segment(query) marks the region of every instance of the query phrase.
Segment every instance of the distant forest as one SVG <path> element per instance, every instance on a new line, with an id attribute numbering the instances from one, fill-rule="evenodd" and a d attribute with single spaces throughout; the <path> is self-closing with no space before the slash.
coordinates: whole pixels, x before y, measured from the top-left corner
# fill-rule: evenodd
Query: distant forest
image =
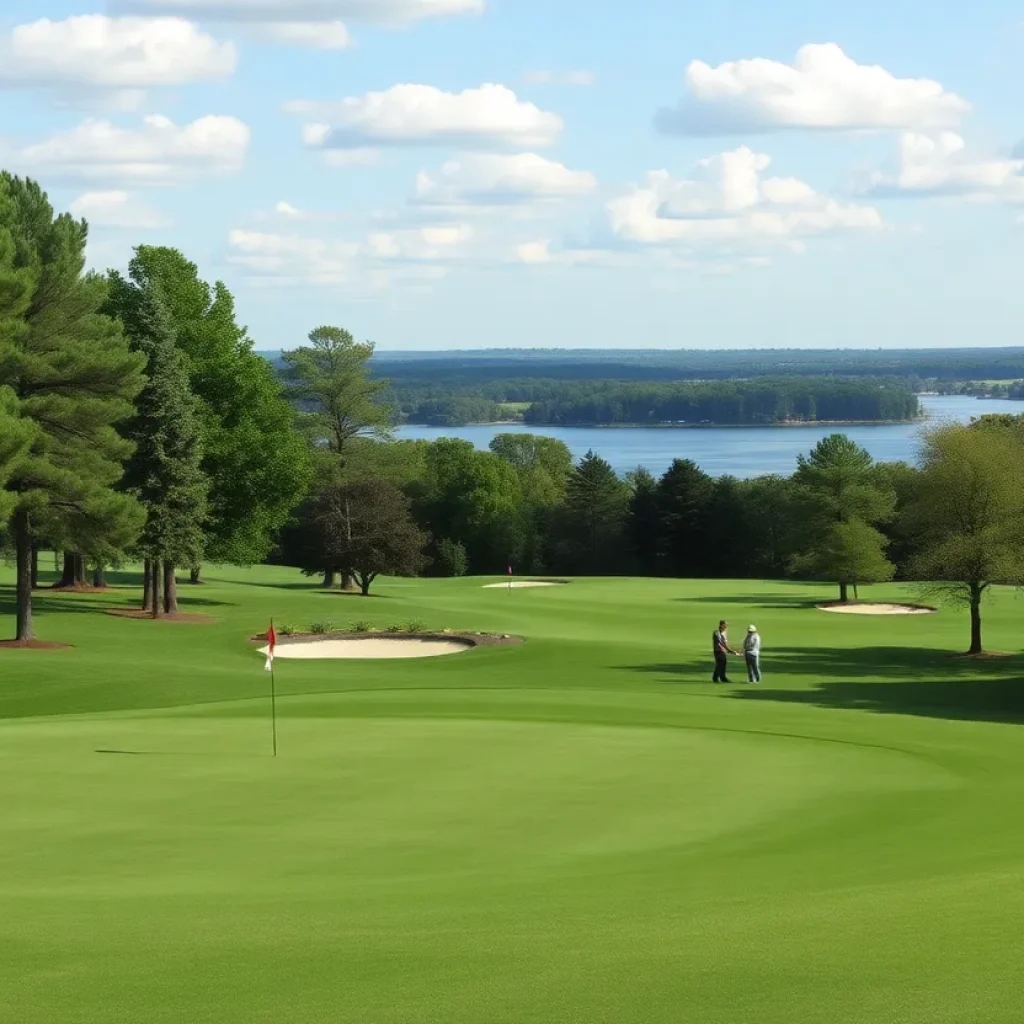
<path id="1" fill-rule="evenodd" d="M 636 350 L 495 350 L 432 352 L 377 352 L 369 364 L 375 376 L 389 380 L 391 401 L 399 418 L 407 422 L 444 426 L 519 420 L 536 425 L 575 424 L 646 424 L 671 423 L 764 424 L 811 421 L 866 422 L 909 420 L 919 415 L 916 394 L 930 391 L 1024 397 L 1024 347 L 934 350 Z"/>

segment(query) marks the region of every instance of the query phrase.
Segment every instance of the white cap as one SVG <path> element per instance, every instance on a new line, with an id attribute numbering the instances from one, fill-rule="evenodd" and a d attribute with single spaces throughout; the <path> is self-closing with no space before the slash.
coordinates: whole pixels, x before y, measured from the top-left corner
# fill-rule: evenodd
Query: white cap
<path id="1" fill-rule="evenodd" d="M 757 632 L 756 626 L 752 625 L 751 624 L 748 628 L 748 632 L 753 633 L 753 632 Z"/>

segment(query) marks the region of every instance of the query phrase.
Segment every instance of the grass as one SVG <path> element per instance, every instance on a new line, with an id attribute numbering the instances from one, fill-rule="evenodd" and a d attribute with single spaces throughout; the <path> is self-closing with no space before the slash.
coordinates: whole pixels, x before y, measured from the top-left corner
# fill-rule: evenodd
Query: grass
<path id="1" fill-rule="evenodd" d="M 46 1022 L 429 1024 L 740 1024 L 964 1024 L 1019 1022 L 1019 934 L 1024 921 L 1024 658 L 974 662 L 952 657 L 967 641 L 961 612 L 884 619 L 827 615 L 812 608 L 832 591 L 780 583 L 589 580 L 550 590 L 481 590 L 481 580 L 383 581 L 373 599 L 320 593 L 285 569 L 210 570 L 204 588 L 181 587 L 183 610 L 214 616 L 214 626 L 123 620 L 102 612 L 137 599 L 137 589 L 39 598 L 39 636 L 75 645 L 67 651 L 0 651 L 0 985 L 5 1021 Z M 281 662 L 277 675 L 281 757 L 271 759 L 266 672 L 246 638 L 278 622 L 348 621 L 362 615 L 377 621 L 526 635 L 527 644 L 412 662 Z M 765 637 L 763 687 L 710 685 L 709 636 L 721 615 L 731 618 L 735 644 L 752 620 Z M 991 648 L 1020 651 L 1020 599 L 999 590 L 985 614 Z M 12 630 L 10 572 L 0 576 L 0 629 Z M 914 600 L 898 587 L 876 587 L 861 599 Z"/>

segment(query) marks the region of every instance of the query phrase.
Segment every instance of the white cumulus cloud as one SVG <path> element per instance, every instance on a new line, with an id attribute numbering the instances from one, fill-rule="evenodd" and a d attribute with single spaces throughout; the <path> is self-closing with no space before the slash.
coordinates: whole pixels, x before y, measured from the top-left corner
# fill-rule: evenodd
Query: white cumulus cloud
<path id="1" fill-rule="evenodd" d="M 398 284 L 424 285 L 446 276 L 449 263 L 464 257 L 466 246 L 475 235 L 470 226 L 458 224 L 439 224 L 420 229 L 404 229 L 387 232 L 371 232 L 359 238 L 325 237 L 237 229 L 230 232 L 228 262 L 249 276 L 269 284 L 293 286 L 345 286 L 348 290 L 374 292 Z"/>
<path id="2" fill-rule="evenodd" d="M 252 30 L 258 40 L 311 49 L 338 51 L 347 50 L 355 43 L 346 25 L 342 21 L 312 22 L 297 21 L 299 22 L 268 22 L 255 25 Z"/>
<path id="3" fill-rule="evenodd" d="M 885 68 L 858 64 L 836 44 L 806 44 L 798 52 L 792 65 L 761 58 L 733 61 L 714 67 L 702 61 L 693 61 L 686 71 L 686 96 L 676 108 L 659 113 L 658 125 L 665 133 L 685 135 L 714 135 L 800 129 L 823 130 L 930 130 L 956 127 L 971 107 L 964 99 L 932 80 L 920 78 L 898 78 Z"/>
<path id="4" fill-rule="evenodd" d="M 275 22 L 320 22 L 341 19 L 388 25 L 402 25 L 426 19 L 483 12 L 485 0 L 111 0 L 111 7 L 119 11 L 143 14 L 175 14 L 200 20 L 256 23 Z"/>
<path id="5" fill-rule="evenodd" d="M 970 154 L 963 138 L 951 131 L 932 135 L 908 133 L 900 138 L 897 168 L 894 173 L 875 172 L 869 180 L 866 191 L 870 194 L 882 197 L 914 196 L 923 197 L 959 196 L 976 201 L 1024 202 L 1024 158 L 981 157 Z"/>
<path id="6" fill-rule="evenodd" d="M 310 146 L 334 149 L 363 149 L 376 146 L 456 145 L 479 149 L 541 148 L 553 145 L 560 137 L 563 126 L 561 118 L 519 98 L 505 86 L 489 84 L 452 94 L 427 85 L 398 84 L 387 90 L 344 99 L 338 102 L 292 101 L 284 107 L 288 112 L 313 119 L 304 129 L 304 141 Z"/>
<path id="7" fill-rule="evenodd" d="M 880 213 L 872 206 L 842 203 L 818 193 L 804 182 L 790 178 L 763 178 L 771 162 L 769 157 L 744 147 L 699 162 L 691 177 L 680 179 L 663 170 L 649 173 L 644 184 L 608 203 L 607 210 L 611 228 L 616 238 L 629 243 L 696 246 L 777 244 L 804 237 L 841 232 L 876 231 L 884 227 Z"/>
<path id="8" fill-rule="evenodd" d="M 571 170 L 564 165 L 533 153 L 513 155 L 487 154 L 468 155 L 445 163 L 437 173 L 422 172 L 417 176 L 414 201 L 421 204 L 443 206 L 513 204 L 558 199 L 592 193 L 597 187 L 596 178 L 590 172 Z"/>
<path id="9" fill-rule="evenodd" d="M 230 42 L 221 43 L 181 18 L 112 18 L 101 15 L 86 15 L 55 21 L 46 18 L 18 26 L 0 36 L 0 86 L 24 86 L 62 88 L 84 86 L 94 89 L 131 89 L 182 84 L 228 77 L 236 70 L 237 52 Z"/>
<path id="10" fill-rule="evenodd" d="M 149 230 L 167 226 L 168 221 L 160 212 L 142 202 L 125 190 L 86 192 L 71 203 L 70 211 L 76 218 L 84 218 L 91 227 Z"/>
<path id="11" fill-rule="evenodd" d="M 250 142 L 250 130 L 244 122 L 232 117 L 208 116 L 180 126 L 163 116 L 149 116 L 135 129 L 120 128 L 106 120 L 88 120 L 70 130 L 13 151 L 9 158 L 12 165 L 40 177 L 81 179 L 113 184 L 125 183 L 143 186 L 165 186 L 205 176 L 236 171 L 243 166 Z"/>

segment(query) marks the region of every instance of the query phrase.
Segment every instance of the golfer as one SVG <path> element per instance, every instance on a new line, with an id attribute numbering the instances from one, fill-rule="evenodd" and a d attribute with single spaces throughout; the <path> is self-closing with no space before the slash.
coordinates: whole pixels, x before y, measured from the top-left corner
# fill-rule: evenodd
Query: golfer
<path id="1" fill-rule="evenodd" d="M 731 654 L 737 656 L 737 652 L 729 647 L 727 635 L 727 622 L 723 620 L 719 624 L 718 628 L 713 634 L 713 650 L 715 665 L 713 677 L 713 683 L 729 683 L 727 676 L 727 657 Z"/>
<path id="2" fill-rule="evenodd" d="M 748 683 L 759 684 L 761 681 L 760 662 L 761 638 L 755 625 L 750 625 L 744 640 L 744 654 L 748 675 Z"/>

